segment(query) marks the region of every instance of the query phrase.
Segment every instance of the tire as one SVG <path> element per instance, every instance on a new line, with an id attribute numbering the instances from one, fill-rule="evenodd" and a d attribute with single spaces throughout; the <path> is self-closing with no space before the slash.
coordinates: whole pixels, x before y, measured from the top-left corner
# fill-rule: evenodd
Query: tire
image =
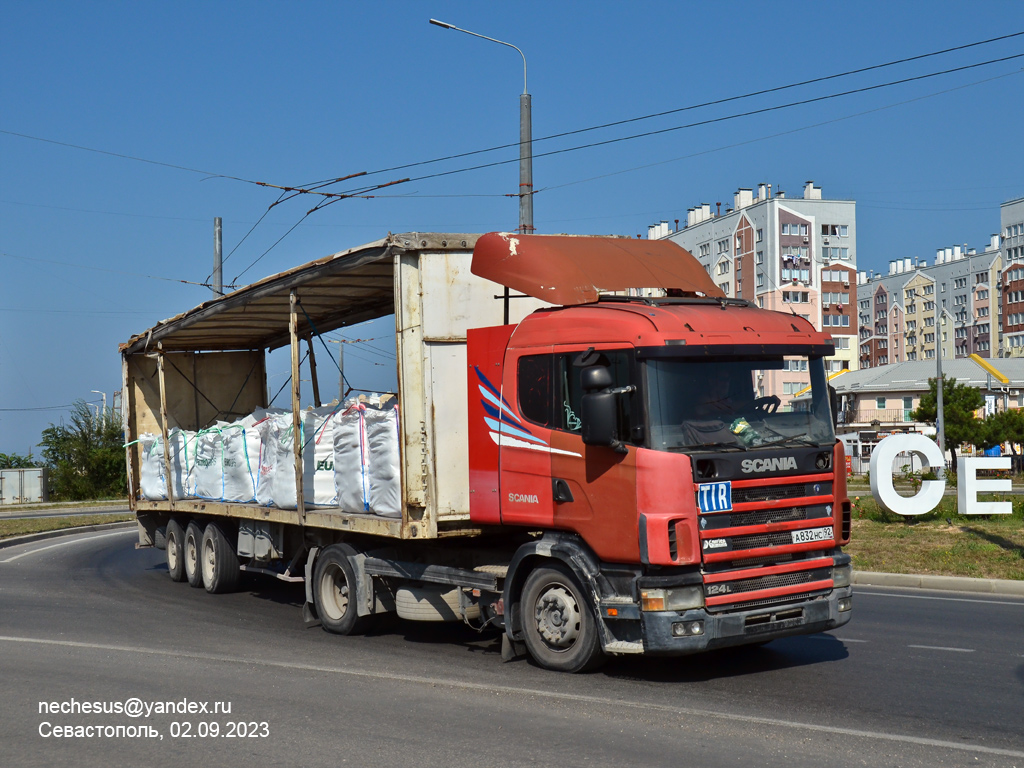
<path id="1" fill-rule="evenodd" d="M 317 614 L 324 629 L 329 632 L 342 635 L 358 634 L 366 630 L 370 616 L 362 617 L 358 616 L 356 601 L 357 588 L 354 570 L 345 551 L 335 545 L 326 548 L 316 560 L 313 577 L 313 593 Z"/>
<path id="2" fill-rule="evenodd" d="M 539 665 L 547 669 L 573 673 L 594 669 L 605 660 L 600 641 L 597 623 L 587 602 L 585 594 L 568 568 L 560 563 L 532 571 L 525 583 L 520 604 L 525 643 L 530 654 Z"/>
<path id="3" fill-rule="evenodd" d="M 414 621 L 449 622 L 463 621 L 459 604 L 459 589 L 439 586 L 416 586 L 412 587 L 401 587 L 395 591 L 395 603 L 397 615 L 401 618 Z M 466 610 L 466 618 L 471 620 L 480 618 L 480 609 L 478 604 L 469 603 Z"/>
<path id="4" fill-rule="evenodd" d="M 176 520 L 172 519 L 167 522 L 165 535 L 166 543 L 166 551 L 169 575 L 173 582 L 184 582 L 187 578 L 184 563 L 184 547 L 185 533 L 180 524 Z"/>
<path id="5" fill-rule="evenodd" d="M 202 582 L 207 592 L 214 594 L 228 593 L 237 590 L 241 575 L 238 558 L 229 538 L 220 525 L 214 521 L 207 525 L 202 538 L 201 563 Z"/>
<path id="6" fill-rule="evenodd" d="M 183 547 L 183 565 L 186 578 L 190 586 L 197 588 L 203 586 L 202 572 L 200 566 L 200 561 L 202 545 L 203 529 L 194 520 L 189 522 L 184 534 Z"/>

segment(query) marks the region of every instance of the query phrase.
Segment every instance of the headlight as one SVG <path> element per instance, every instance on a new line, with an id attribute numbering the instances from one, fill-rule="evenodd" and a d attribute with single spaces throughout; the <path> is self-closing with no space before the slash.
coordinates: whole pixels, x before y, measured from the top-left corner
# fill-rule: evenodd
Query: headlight
<path id="1" fill-rule="evenodd" d="M 851 585 L 852 579 L 852 565 L 844 565 L 846 566 L 836 567 L 833 570 L 833 583 L 835 588 L 847 587 Z"/>
<path id="2" fill-rule="evenodd" d="M 702 607 L 704 603 L 703 591 L 701 586 L 686 586 L 667 589 L 657 589 L 645 590 L 641 592 L 641 609 L 645 611 L 682 611 Z"/>

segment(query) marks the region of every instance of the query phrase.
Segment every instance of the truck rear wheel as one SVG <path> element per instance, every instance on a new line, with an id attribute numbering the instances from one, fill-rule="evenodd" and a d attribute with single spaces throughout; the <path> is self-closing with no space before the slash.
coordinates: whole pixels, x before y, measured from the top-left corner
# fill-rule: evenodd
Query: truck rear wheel
<path id="1" fill-rule="evenodd" d="M 168 571 L 172 581 L 179 582 L 185 581 L 187 577 L 184 566 L 184 540 L 185 534 L 180 524 L 176 520 L 172 519 L 167 522 L 165 536 Z"/>
<path id="2" fill-rule="evenodd" d="M 240 580 L 240 571 L 238 559 L 232 544 L 218 523 L 212 521 L 207 526 L 202 538 L 201 567 L 203 583 L 208 593 L 224 593 L 236 591 Z"/>
<path id="3" fill-rule="evenodd" d="M 185 531 L 183 547 L 183 563 L 186 579 L 191 587 L 203 587 L 203 580 L 200 565 L 201 550 L 202 546 L 203 529 L 193 520 L 189 522 Z"/>
<path id="4" fill-rule="evenodd" d="M 337 546 L 328 546 L 317 559 L 314 570 L 313 592 L 318 616 L 324 629 L 329 632 L 343 635 L 358 634 L 366 628 L 368 617 L 358 617 L 356 601 L 357 597 L 357 589 L 354 570 L 345 552 Z"/>
<path id="5" fill-rule="evenodd" d="M 521 609 L 525 642 L 531 655 L 538 664 L 553 671 L 579 672 L 597 668 L 604 660 L 596 621 L 576 580 L 568 568 L 560 563 L 547 567 L 538 568 L 529 575 L 524 586 Z"/>

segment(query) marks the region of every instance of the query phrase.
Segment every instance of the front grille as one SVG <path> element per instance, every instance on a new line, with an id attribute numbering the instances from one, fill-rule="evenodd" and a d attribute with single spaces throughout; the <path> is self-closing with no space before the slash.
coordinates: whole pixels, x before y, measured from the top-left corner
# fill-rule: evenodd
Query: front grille
<path id="1" fill-rule="evenodd" d="M 817 591 L 792 595 L 785 595 L 752 601 L 714 606 L 707 606 L 706 610 L 710 613 L 726 613 L 744 611 L 754 608 L 791 603 L 801 602 L 828 594 L 828 590 L 819 590 Z"/>
<path id="2" fill-rule="evenodd" d="M 730 589 L 729 594 L 748 592 L 807 583 L 831 578 L 831 568 L 825 568 L 808 571 L 800 571 L 792 573 L 772 574 L 730 582 L 719 582 L 729 585 Z"/>
<path id="3" fill-rule="evenodd" d="M 775 523 L 830 518 L 832 514 L 825 504 L 809 507 L 797 507 L 712 514 L 702 515 L 700 523 L 702 530 L 711 530 L 725 528 L 761 525 Z"/>
<path id="4" fill-rule="evenodd" d="M 793 543 L 791 531 L 767 534 L 760 534 L 731 537 L 732 551 L 764 548 L 774 546 L 787 546 Z"/>
<path id="5" fill-rule="evenodd" d="M 756 486 L 748 487 L 732 487 L 732 504 L 773 501 L 811 496 L 828 496 L 832 494 L 832 482 L 822 482 L 818 483 L 804 483 L 789 485 Z M 814 490 L 816 485 L 819 490 Z"/>

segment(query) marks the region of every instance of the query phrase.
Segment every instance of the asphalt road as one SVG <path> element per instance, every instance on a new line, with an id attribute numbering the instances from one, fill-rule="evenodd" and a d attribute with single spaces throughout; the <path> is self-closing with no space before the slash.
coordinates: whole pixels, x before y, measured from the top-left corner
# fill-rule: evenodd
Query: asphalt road
<path id="1" fill-rule="evenodd" d="M 134 549 L 133 530 L 78 535 L 0 549 L 0 766 L 236 765 L 483 766 L 939 766 L 1024 764 L 1024 599 L 859 587 L 852 622 L 835 633 L 781 640 L 760 648 L 678 659 L 621 658 L 594 674 L 573 676 L 546 672 L 523 660 L 501 663 L 497 638 L 458 626 L 391 623 L 364 637 L 337 638 L 301 621 L 302 587 L 253 578 L 239 594 L 216 596 L 168 580 L 162 551 Z M 148 717 L 82 712 L 81 702 L 125 702 L 134 697 L 155 706 Z M 59 737 L 56 726 L 109 726 L 112 733 Z M 185 706 L 230 707 L 230 713 L 160 713 L 161 705 Z M 154 736 L 137 735 L 140 724 Z"/>

